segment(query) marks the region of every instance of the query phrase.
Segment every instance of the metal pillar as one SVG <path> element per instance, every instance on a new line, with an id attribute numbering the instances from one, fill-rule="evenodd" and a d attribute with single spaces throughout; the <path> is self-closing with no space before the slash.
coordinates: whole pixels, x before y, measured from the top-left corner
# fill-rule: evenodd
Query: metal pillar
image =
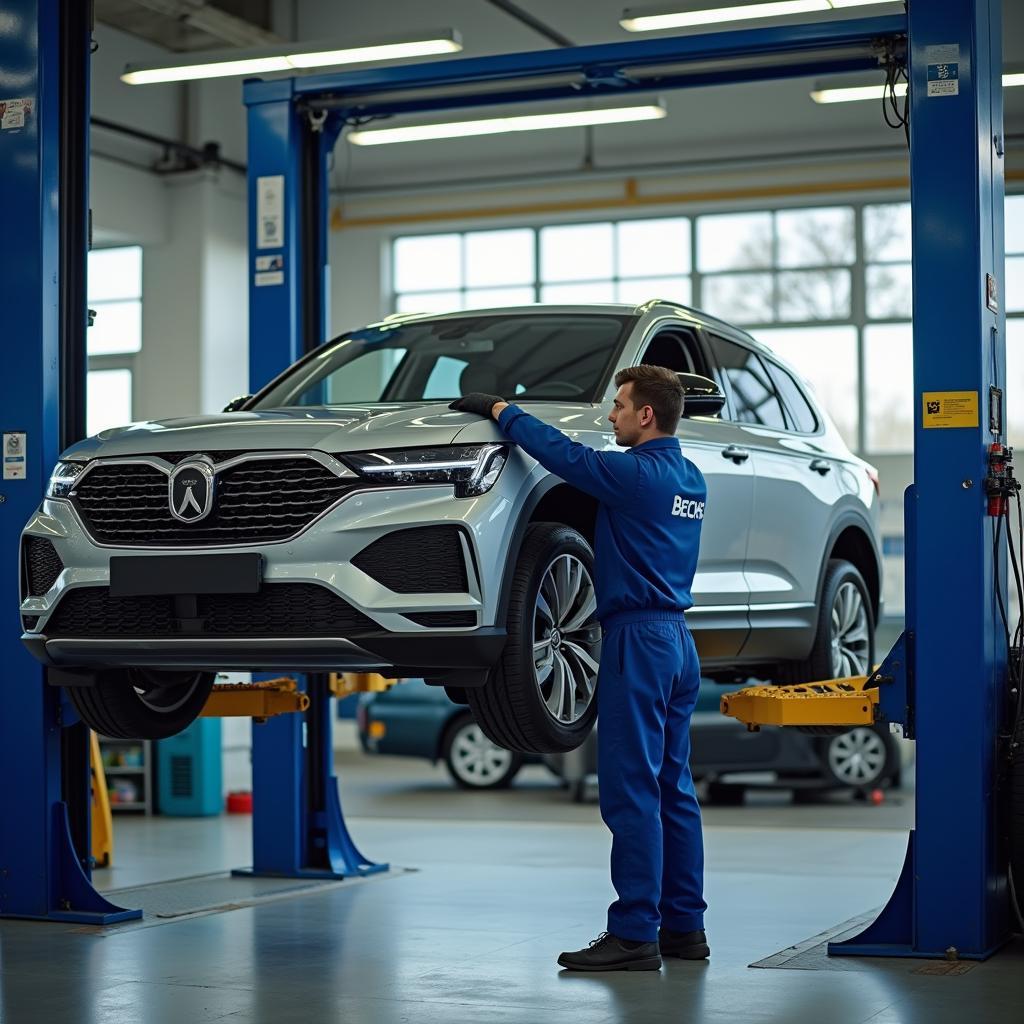
<path id="1" fill-rule="evenodd" d="M 84 368 L 87 136 L 89 27 L 86 7 L 69 0 L 13 0 L 0 23 L 0 67 L 8 84 L 0 130 L 0 193 L 10 198 L 3 210 L 3 245 L 0 249 L 0 309 L 4 310 L 3 476 L 0 485 L 0 588 L 5 608 L 17 607 L 20 530 L 35 509 L 62 444 L 77 435 L 82 413 L 73 400 L 81 391 Z M 118 908 L 103 898 L 91 887 L 88 821 L 88 760 L 81 727 L 61 699 L 59 689 L 46 685 L 43 668 L 22 648 L 15 622 L 9 622 L 3 649 L 4 684 L 0 689 L 0 775 L 5 781 L 0 819 L 0 916 L 105 924 L 141 916 L 141 911 Z"/>
<path id="2" fill-rule="evenodd" d="M 249 113 L 250 384 L 253 392 L 326 339 L 328 321 L 326 164 L 341 124 L 335 119 L 312 117 L 295 105 L 291 81 L 264 83 L 256 99 L 245 89 Z M 311 674 L 299 679 L 311 702 L 305 715 L 283 715 L 253 727 L 253 865 L 250 874 L 285 876 L 343 877 L 387 870 L 388 865 L 371 862 L 359 852 L 346 829 L 333 765 L 330 695 L 325 674 Z"/>

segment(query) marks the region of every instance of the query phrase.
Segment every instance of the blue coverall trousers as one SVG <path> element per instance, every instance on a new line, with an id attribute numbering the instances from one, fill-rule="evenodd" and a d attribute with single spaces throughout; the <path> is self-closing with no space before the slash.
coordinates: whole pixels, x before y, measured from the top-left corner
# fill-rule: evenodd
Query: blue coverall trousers
<path id="1" fill-rule="evenodd" d="M 620 613 L 605 622 L 598 686 L 598 769 L 601 816 L 612 833 L 611 878 L 618 897 L 608 909 L 608 932 L 631 941 L 654 941 L 660 925 L 681 933 L 703 928 L 703 844 L 700 812 L 689 767 L 691 716 L 697 699 L 700 677 L 698 657 L 691 634 L 679 612 Z"/>

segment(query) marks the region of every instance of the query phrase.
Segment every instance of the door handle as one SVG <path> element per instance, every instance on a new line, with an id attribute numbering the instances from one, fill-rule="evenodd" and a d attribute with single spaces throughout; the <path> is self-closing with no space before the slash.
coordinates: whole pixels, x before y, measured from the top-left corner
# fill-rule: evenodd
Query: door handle
<path id="1" fill-rule="evenodd" d="M 831 463 L 824 459 L 817 458 L 808 463 L 811 469 L 823 476 L 830 472 L 832 467 Z"/>
<path id="2" fill-rule="evenodd" d="M 721 451 L 724 458 L 730 459 L 737 464 L 744 462 L 750 457 L 750 453 L 747 449 L 734 445 L 729 445 Z"/>

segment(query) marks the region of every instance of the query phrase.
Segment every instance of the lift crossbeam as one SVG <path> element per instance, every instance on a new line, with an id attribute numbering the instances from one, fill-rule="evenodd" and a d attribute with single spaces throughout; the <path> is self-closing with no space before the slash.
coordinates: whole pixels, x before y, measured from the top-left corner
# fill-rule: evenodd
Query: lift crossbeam
<path id="1" fill-rule="evenodd" d="M 294 97 L 313 110 L 338 110 L 370 116 L 529 101 L 565 99 L 774 78 L 816 75 L 878 68 L 887 48 L 905 52 L 906 15 L 889 16 L 722 32 L 474 58 L 457 58 L 418 64 L 245 84 L 245 98 L 248 105 Z"/>

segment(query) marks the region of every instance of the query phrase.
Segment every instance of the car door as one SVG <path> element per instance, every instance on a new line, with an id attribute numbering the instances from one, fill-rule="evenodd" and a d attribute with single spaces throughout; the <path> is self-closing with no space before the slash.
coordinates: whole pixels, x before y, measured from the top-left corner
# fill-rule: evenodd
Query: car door
<path id="1" fill-rule="evenodd" d="M 753 503 L 753 470 L 749 452 L 744 450 L 742 432 L 734 425 L 717 417 L 682 418 L 677 434 L 684 455 L 696 464 L 706 479 L 708 494 L 705 516 L 702 523 L 699 559 L 693 588 L 694 606 L 686 615 L 702 660 L 729 660 L 738 654 L 747 640 L 749 591 L 744 572 Z M 638 362 L 666 367 L 672 370 L 710 376 L 706 351 L 695 331 L 689 326 L 671 322 L 658 325 L 644 339 Z"/>
<path id="2" fill-rule="evenodd" d="M 815 441 L 821 427 L 806 398 L 799 404 L 800 389 L 789 373 L 764 353 L 710 331 L 707 340 L 730 392 L 732 412 L 746 448 L 752 452 L 753 482 L 753 516 L 747 547 L 745 574 L 749 592 L 751 633 L 742 653 L 745 658 L 797 658 L 805 655 L 811 631 L 815 628 L 817 591 L 833 510 L 842 493 L 838 462 Z"/>

